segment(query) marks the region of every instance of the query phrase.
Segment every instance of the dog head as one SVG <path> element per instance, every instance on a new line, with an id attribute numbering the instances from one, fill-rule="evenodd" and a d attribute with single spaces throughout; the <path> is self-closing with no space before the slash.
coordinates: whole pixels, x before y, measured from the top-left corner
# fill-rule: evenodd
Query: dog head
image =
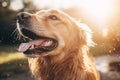
<path id="1" fill-rule="evenodd" d="M 81 24 L 65 13 L 59 10 L 54 9 L 50 9 L 48 10 L 42 10 L 34 14 L 32 14 L 25 12 L 18 13 L 17 18 L 17 27 L 21 35 L 29 39 L 29 42 L 23 43 L 20 45 L 19 50 L 19 51 L 24 53 L 26 56 L 31 57 L 35 57 L 51 55 L 58 55 L 64 53 L 68 53 L 75 50 L 81 48 L 79 47 L 88 46 L 92 43 L 91 36 L 91 32 L 89 28 L 86 25 L 82 24 Z"/>

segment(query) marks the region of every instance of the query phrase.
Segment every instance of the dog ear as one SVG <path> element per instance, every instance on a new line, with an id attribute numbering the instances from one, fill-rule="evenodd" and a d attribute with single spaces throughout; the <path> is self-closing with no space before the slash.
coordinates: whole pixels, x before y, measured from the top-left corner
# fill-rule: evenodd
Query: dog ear
<path id="1" fill-rule="evenodd" d="M 94 46 L 95 44 L 92 40 L 92 32 L 90 28 L 86 25 L 84 24 L 79 23 L 77 24 L 79 28 L 79 35 L 81 44 L 88 46 Z"/>

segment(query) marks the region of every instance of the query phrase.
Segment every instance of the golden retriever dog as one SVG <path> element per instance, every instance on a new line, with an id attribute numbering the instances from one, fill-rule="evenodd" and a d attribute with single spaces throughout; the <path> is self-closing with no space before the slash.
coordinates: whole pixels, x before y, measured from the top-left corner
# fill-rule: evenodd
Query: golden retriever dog
<path id="1" fill-rule="evenodd" d="M 91 39 L 91 30 L 85 25 L 80 23 L 65 13 L 59 10 L 55 9 L 49 9 L 47 10 L 42 10 L 34 14 L 32 14 L 25 12 L 21 12 L 17 14 L 17 27 L 21 35 L 29 39 L 29 41 L 21 44 L 18 50 L 19 51 L 24 53 L 28 58 L 29 65 L 31 72 L 34 76 L 40 80 L 99 80 L 99 77 L 97 72 L 93 61 L 88 54 L 88 49 L 92 44 L 93 43 Z"/>

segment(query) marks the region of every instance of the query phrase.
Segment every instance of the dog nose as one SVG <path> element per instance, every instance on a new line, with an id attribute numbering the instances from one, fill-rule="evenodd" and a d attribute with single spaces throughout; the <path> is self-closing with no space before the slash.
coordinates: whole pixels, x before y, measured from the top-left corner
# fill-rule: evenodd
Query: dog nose
<path id="1" fill-rule="evenodd" d="M 25 12 L 21 12 L 17 14 L 17 18 L 19 23 L 22 24 L 23 24 L 31 17 L 29 13 Z"/>

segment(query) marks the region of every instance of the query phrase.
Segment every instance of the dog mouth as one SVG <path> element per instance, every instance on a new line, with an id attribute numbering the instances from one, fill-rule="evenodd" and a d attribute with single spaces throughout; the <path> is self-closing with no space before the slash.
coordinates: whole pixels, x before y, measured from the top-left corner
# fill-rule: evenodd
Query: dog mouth
<path id="1" fill-rule="evenodd" d="M 24 29 L 21 29 L 22 34 L 30 39 L 32 39 L 27 42 L 23 43 L 21 43 L 18 50 L 19 52 L 23 52 L 26 56 L 33 56 L 37 55 L 37 56 L 41 54 L 42 53 L 51 51 L 56 48 L 58 44 L 56 40 L 51 38 L 39 36 L 37 35 L 33 32 L 23 28 Z"/>

